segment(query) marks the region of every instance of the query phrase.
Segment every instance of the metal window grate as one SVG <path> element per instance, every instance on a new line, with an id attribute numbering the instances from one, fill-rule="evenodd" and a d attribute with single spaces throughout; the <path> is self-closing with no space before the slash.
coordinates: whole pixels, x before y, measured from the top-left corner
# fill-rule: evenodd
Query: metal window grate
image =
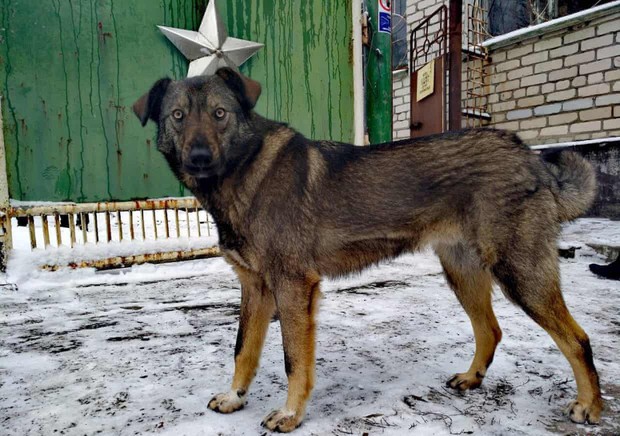
<path id="1" fill-rule="evenodd" d="M 410 72 L 414 72 L 434 58 L 447 54 L 448 33 L 447 35 L 447 6 L 440 6 L 437 10 L 420 22 L 410 33 L 409 49 L 410 51 Z"/>
<path id="2" fill-rule="evenodd" d="M 487 11 L 484 7 L 483 0 L 469 0 L 467 4 L 465 34 L 465 43 L 463 47 L 463 86 L 462 111 L 464 122 L 464 127 L 482 127 L 491 117 L 487 110 L 488 66 L 488 51 L 482 44 L 489 36 L 487 29 Z"/>

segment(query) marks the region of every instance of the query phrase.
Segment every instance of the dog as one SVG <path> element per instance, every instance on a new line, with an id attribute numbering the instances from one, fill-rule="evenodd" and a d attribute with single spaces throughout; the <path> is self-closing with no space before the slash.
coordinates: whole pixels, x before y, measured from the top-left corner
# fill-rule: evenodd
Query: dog
<path id="1" fill-rule="evenodd" d="M 214 397 L 207 406 L 217 412 L 230 413 L 243 408 L 259 359 L 270 320 L 276 315 L 281 325 L 289 394 L 283 407 L 268 414 L 261 424 L 273 431 L 290 432 L 301 424 L 314 382 L 316 316 L 321 276 L 336 277 L 360 271 L 366 267 L 431 244 L 440 260 L 447 280 L 471 320 L 477 348 L 469 370 L 452 376 L 447 385 L 460 391 L 480 387 L 502 335 L 491 305 L 492 284 L 496 281 L 505 295 L 550 334 L 574 370 L 578 391 L 576 400 L 569 406 L 569 418 L 578 423 L 598 423 L 603 403 L 588 336 L 569 313 L 561 294 L 556 241 L 562 221 L 574 219 L 588 209 L 597 191 L 593 168 L 579 155 L 564 152 L 546 161 L 526 147 L 515 134 L 491 129 L 473 129 L 363 147 L 328 141 L 311 141 L 283 123 L 264 119 L 253 110 L 262 90 L 259 83 L 225 67 L 212 76 L 174 81 L 162 78 L 132 106 L 143 126 L 150 120 L 158 124 L 157 145 L 177 178 L 192 191 L 217 224 L 221 252 L 240 278 L 242 298 L 231 389 Z"/>

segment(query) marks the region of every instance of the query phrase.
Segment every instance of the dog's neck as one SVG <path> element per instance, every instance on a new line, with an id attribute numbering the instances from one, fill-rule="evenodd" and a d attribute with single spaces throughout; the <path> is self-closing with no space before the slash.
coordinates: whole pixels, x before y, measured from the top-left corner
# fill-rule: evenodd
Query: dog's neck
<path id="1" fill-rule="evenodd" d="M 277 157 L 281 148 L 286 145 L 297 132 L 289 128 L 285 124 L 269 120 L 251 111 L 248 122 L 253 135 L 244 138 L 244 142 L 235 145 L 244 149 L 242 157 L 229 161 L 221 175 L 208 178 L 196 178 L 181 173 L 179 167 L 175 167 L 171 164 L 178 177 L 193 193 L 207 211 L 213 218 L 218 228 L 220 245 L 226 248 L 237 250 L 244 242 L 243 231 L 247 222 L 247 215 L 251 209 L 253 200 L 263 180 L 271 169 L 271 164 Z M 255 164 L 259 155 L 261 164 Z"/>

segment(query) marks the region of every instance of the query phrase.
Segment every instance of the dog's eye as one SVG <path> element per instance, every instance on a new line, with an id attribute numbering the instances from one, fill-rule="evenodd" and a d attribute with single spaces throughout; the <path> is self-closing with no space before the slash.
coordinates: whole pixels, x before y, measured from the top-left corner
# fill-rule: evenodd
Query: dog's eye
<path id="1" fill-rule="evenodd" d="M 172 112 L 172 115 L 174 119 L 179 120 L 183 119 L 184 115 L 182 111 L 177 109 Z"/>
<path id="2" fill-rule="evenodd" d="M 226 115 L 226 111 L 222 108 L 217 108 L 214 113 L 214 117 L 218 120 L 222 120 Z"/>

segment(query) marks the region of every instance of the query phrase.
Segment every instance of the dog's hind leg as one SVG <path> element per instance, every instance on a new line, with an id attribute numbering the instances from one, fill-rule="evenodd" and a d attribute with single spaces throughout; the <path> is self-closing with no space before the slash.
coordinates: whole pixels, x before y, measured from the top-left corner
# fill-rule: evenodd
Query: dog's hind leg
<path id="1" fill-rule="evenodd" d="M 440 258 L 446 278 L 469 317 L 473 328 L 476 348 L 473 360 L 467 372 L 454 375 L 446 384 L 450 387 L 461 390 L 473 389 L 480 386 L 488 368 L 492 362 L 497 345 L 501 339 L 502 333 L 493 311 L 491 302 L 492 290 L 492 277 L 489 271 L 483 269 L 474 253 L 459 244 L 452 246 L 442 246 L 436 247 L 436 251 Z"/>
<path id="2" fill-rule="evenodd" d="M 235 367 L 231 390 L 225 393 L 218 394 L 211 399 L 208 406 L 212 410 L 223 413 L 230 413 L 243 408 L 249 387 L 255 375 L 269 323 L 275 312 L 275 303 L 273 295 L 259 276 L 241 268 L 237 268 L 237 273 L 241 283 L 242 291 L 239 326 L 235 351 Z"/>
<path id="3" fill-rule="evenodd" d="M 314 386 L 315 344 L 315 320 L 320 294 L 318 276 L 312 275 L 304 279 L 290 280 L 282 280 L 274 286 L 274 290 L 279 318 L 281 323 L 284 352 L 285 368 L 288 379 L 288 394 L 285 406 L 270 413 L 263 421 L 263 426 L 273 431 L 290 432 L 300 425 L 304 417 L 306 405 Z"/>
<path id="4" fill-rule="evenodd" d="M 523 309 L 529 316 L 549 333 L 569 362 L 573 370 L 577 386 L 577 399 L 569 407 L 569 416 L 572 421 L 579 423 L 588 422 L 592 424 L 599 422 L 602 406 L 598 375 L 594 365 L 589 338 L 568 311 L 561 292 L 555 245 L 551 243 L 549 247 L 536 247 L 537 256 L 513 246 L 513 255 L 505 257 L 493 268 L 493 272 L 506 295 Z"/>

